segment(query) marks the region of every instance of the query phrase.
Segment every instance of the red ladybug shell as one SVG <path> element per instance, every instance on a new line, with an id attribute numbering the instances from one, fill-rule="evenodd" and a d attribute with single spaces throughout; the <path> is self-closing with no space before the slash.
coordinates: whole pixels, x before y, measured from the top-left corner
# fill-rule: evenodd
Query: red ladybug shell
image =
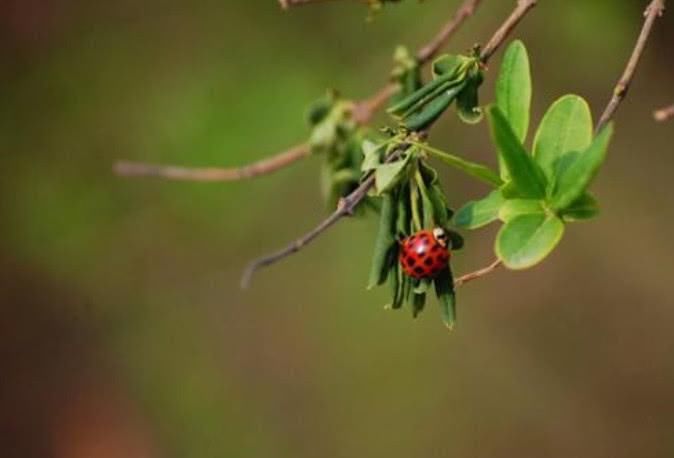
<path id="1" fill-rule="evenodd" d="M 415 279 L 432 278 L 438 274 L 447 267 L 450 256 L 448 248 L 438 241 L 434 236 L 433 232 L 429 230 L 423 230 L 401 241 L 399 261 L 406 274 Z"/>

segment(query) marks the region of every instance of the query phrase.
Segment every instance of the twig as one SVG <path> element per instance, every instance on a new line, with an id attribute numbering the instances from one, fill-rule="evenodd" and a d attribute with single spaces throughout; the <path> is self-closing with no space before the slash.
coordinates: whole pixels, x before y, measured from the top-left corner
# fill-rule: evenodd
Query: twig
<path id="1" fill-rule="evenodd" d="M 191 168 L 122 161 L 115 164 L 114 170 L 117 175 L 128 177 L 147 177 L 151 176 L 174 180 L 205 182 L 222 182 L 246 179 L 268 174 L 286 167 L 291 164 L 310 155 L 311 151 L 308 144 L 302 144 L 276 155 L 239 168 Z"/>
<path id="2" fill-rule="evenodd" d="M 422 65 L 428 63 L 444 46 L 464 21 L 473 15 L 482 0 L 466 0 L 459 8 L 451 20 L 445 24 L 435 37 L 431 40 L 417 52 L 417 60 Z"/>
<path id="3" fill-rule="evenodd" d="M 294 241 L 286 247 L 270 255 L 252 261 L 244 272 L 241 284 L 244 289 L 249 285 L 253 275 L 261 268 L 275 263 L 297 252 L 324 232 L 345 216 L 351 213 L 367 194 L 369 190 L 374 184 L 374 179 L 371 175 L 361 185 L 358 189 L 342 200 L 342 204 L 336 211 L 307 234 Z M 508 34 L 537 1 L 534 0 L 519 0 L 514 11 L 490 41 L 490 53 L 482 57 L 483 62 L 487 62 L 491 56 Z"/>
<path id="4" fill-rule="evenodd" d="M 301 144 L 275 155 L 249 165 L 235 168 L 220 168 L 216 167 L 198 168 L 191 168 L 172 165 L 164 165 L 124 161 L 117 162 L 113 167 L 116 174 L 126 177 L 157 177 L 165 179 L 201 182 L 224 182 L 252 178 L 273 173 L 311 155 L 310 147 L 306 144 Z M 420 65 L 425 65 L 436 55 L 463 23 L 467 19 L 473 14 L 481 0 L 465 0 L 450 21 L 446 23 L 432 40 L 418 51 L 417 56 Z M 359 102 L 354 103 L 352 113 L 355 121 L 360 125 L 367 125 L 376 113 L 385 105 L 388 100 L 398 89 L 398 85 L 394 83 L 388 83 L 373 95 Z M 320 0 L 280 0 L 281 6 L 285 8 L 292 6 L 312 3 Z"/>
<path id="5" fill-rule="evenodd" d="M 241 287 L 245 289 L 249 286 L 253 276 L 257 270 L 272 264 L 300 250 L 336 223 L 343 217 L 352 215 L 355 209 L 358 205 L 366 196 L 369 190 L 373 187 L 375 180 L 374 174 L 370 174 L 360 185 L 359 187 L 346 197 L 340 200 L 338 207 L 330 216 L 313 229 L 287 246 L 271 254 L 253 261 L 246 268 L 242 276 L 241 283 Z M 397 150 L 391 153 L 387 159 L 387 162 L 391 162 L 398 158 L 401 153 L 408 148 L 408 144 L 401 144 Z"/>
<path id="6" fill-rule="evenodd" d="M 497 50 L 509 35 L 515 28 L 527 13 L 531 9 L 537 4 L 537 0 L 518 0 L 517 5 L 511 14 L 482 49 L 480 57 L 483 63 L 486 63 Z"/>
<path id="7" fill-rule="evenodd" d="M 481 278 L 493 272 L 499 268 L 503 265 L 501 260 L 496 260 L 488 266 L 479 270 L 466 274 L 456 279 L 454 284 L 456 288 L 458 288 L 470 282 Z"/>
<path id="8" fill-rule="evenodd" d="M 636 70 L 644 51 L 647 42 L 652 30 L 655 20 L 663 14 L 665 9 L 665 0 L 652 0 L 644 12 L 645 20 L 634 49 L 625 69 L 620 79 L 614 89 L 613 94 L 598 123 L 596 128 L 596 132 L 600 132 L 607 123 L 612 119 L 621 102 L 626 96 L 635 74 Z"/>
<path id="9" fill-rule="evenodd" d="M 664 122 L 674 118 L 674 105 L 669 105 L 671 106 L 665 107 L 654 112 L 654 117 L 656 121 L 660 122 Z"/>

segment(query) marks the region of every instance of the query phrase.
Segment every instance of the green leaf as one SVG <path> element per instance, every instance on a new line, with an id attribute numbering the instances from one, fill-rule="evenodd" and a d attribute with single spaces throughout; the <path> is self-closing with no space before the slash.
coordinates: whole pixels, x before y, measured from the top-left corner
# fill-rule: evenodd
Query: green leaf
<path id="1" fill-rule="evenodd" d="M 405 158 L 389 164 L 383 164 L 376 168 L 375 173 L 375 184 L 378 195 L 384 193 L 390 190 L 398 184 L 403 178 L 407 171 L 407 166 L 411 155 L 409 155 Z"/>
<path id="2" fill-rule="evenodd" d="M 414 293 L 412 300 L 412 309 L 413 317 L 416 319 L 423 310 L 425 306 L 427 294 L 425 293 L 420 294 Z"/>
<path id="3" fill-rule="evenodd" d="M 409 278 L 404 274 L 402 269 L 398 263 L 396 263 L 395 270 L 395 280 L 392 281 L 393 291 L 393 300 L 391 306 L 392 309 L 397 309 L 401 308 L 404 302 L 406 295 L 406 288 L 409 283 Z"/>
<path id="4" fill-rule="evenodd" d="M 453 75 L 446 75 L 429 82 L 411 94 L 387 109 L 387 112 L 395 116 L 401 116 L 414 107 L 424 103 L 430 98 L 446 89 L 448 85 L 450 86 L 457 83 Z"/>
<path id="5" fill-rule="evenodd" d="M 382 149 L 386 147 L 387 143 L 377 144 L 370 140 L 364 140 L 362 143 L 362 149 L 364 157 L 363 162 L 361 166 L 361 171 L 365 172 L 376 169 L 377 167 L 381 165 L 381 154 Z"/>
<path id="6" fill-rule="evenodd" d="M 424 294 L 428 292 L 429 291 L 432 284 L 432 279 L 428 279 L 424 278 L 426 279 L 421 279 L 414 289 L 414 293 L 417 294 Z"/>
<path id="7" fill-rule="evenodd" d="M 458 94 L 456 102 L 457 114 L 462 121 L 468 124 L 475 124 L 481 121 L 483 116 L 483 113 L 479 106 L 479 89 L 484 79 L 482 72 L 478 69 L 469 78 L 464 89 Z"/>
<path id="8" fill-rule="evenodd" d="M 415 92 L 423 85 L 421 73 L 421 68 L 415 56 L 404 46 L 398 46 L 395 51 L 394 56 L 394 61 L 395 65 L 392 74 L 392 78 L 399 84 L 400 88 L 398 92 L 391 98 L 391 103 L 394 104 Z"/>
<path id="9" fill-rule="evenodd" d="M 498 107 L 492 106 L 489 110 L 489 115 L 492 137 L 515 187 L 523 198 L 543 199 L 546 194 L 546 177 L 533 159 L 525 150 L 513 131 L 505 117 Z"/>
<path id="10" fill-rule="evenodd" d="M 486 166 L 468 161 L 463 159 L 458 156 L 441 151 L 426 144 L 420 143 L 414 143 L 414 145 L 426 151 L 433 156 L 445 163 L 494 187 L 500 187 L 503 183 L 500 177 L 493 171 Z"/>
<path id="11" fill-rule="evenodd" d="M 491 193 L 484 199 L 476 201 L 472 201 L 463 206 L 455 215 L 453 220 L 455 226 L 465 229 L 476 229 L 487 225 L 497 220 L 499 216 L 499 210 L 505 201 L 500 191 L 496 190 Z"/>
<path id="12" fill-rule="evenodd" d="M 446 229 L 449 241 L 449 248 L 454 251 L 460 250 L 464 247 L 465 243 L 463 236 L 457 232 L 449 229 Z"/>
<path id="13" fill-rule="evenodd" d="M 402 186 L 398 196 L 398 206 L 396 227 L 397 235 L 405 237 L 411 235 L 411 208 L 409 188 L 408 186 Z"/>
<path id="14" fill-rule="evenodd" d="M 564 221 L 571 222 L 590 219 L 596 216 L 600 211 L 597 200 L 590 194 L 586 193 L 574 202 L 568 207 L 560 212 L 560 215 Z"/>
<path id="15" fill-rule="evenodd" d="M 457 76 L 462 67 L 465 66 L 470 59 L 464 56 L 456 55 L 451 55 L 445 54 L 434 60 L 432 64 L 432 74 L 435 79 L 441 76 L 448 76 L 450 77 Z"/>
<path id="16" fill-rule="evenodd" d="M 376 239 L 370 274 L 368 284 L 368 290 L 378 285 L 382 284 L 386 281 L 391 263 L 396 261 L 395 258 L 396 246 L 396 209 L 397 203 L 394 197 L 389 192 L 382 197 L 383 202 L 380 213 L 380 220 L 378 232 Z"/>
<path id="17" fill-rule="evenodd" d="M 456 300 L 453 277 L 451 273 L 451 269 L 448 268 L 439 274 L 434 280 L 436 295 L 438 299 L 441 311 L 441 315 L 444 323 L 450 330 L 452 329 L 456 320 Z"/>
<path id="18" fill-rule="evenodd" d="M 423 227 L 429 229 L 435 227 L 438 223 L 436 222 L 435 209 L 434 205 L 429 195 L 429 191 L 427 188 L 422 175 L 420 171 L 417 171 L 415 175 L 415 180 L 419 190 L 422 204 L 423 222 Z"/>
<path id="19" fill-rule="evenodd" d="M 556 175 L 558 164 L 563 155 L 573 151 L 583 151 L 591 145 L 593 134 L 593 125 L 591 111 L 586 101 L 581 97 L 574 95 L 566 95 L 557 100 L 548 110 L 544 116 L 534 138 L 533 153 L 536 160 L 552 184 Z"/>
<path id="20" fill-rule="evenodd" d="M 556 181 L 556 187 L 552 199 L 552 205 L 554 209 L 559 210 L 564 209 L 568 207 L 583 195 L 590 185 L 604 161 L 613 132 L 613 125 L 609 123 L 597 136 L 587 150 L 582 153 L 564 170 L 560 174 Z"/>
<path id="21" fill-rule="evenodd" d="M 542 214 L 519 215 L 506 223 L 500 230 L 496 240 L 496 254 L 508 268 L 517 270 L 529 268 L 541 262 L 556 246 L 562 238 L 564 230 L 564 224 L 557 216 Z"/>
<path id="22" fill-rule="evenodd" d="M 532 84 L 529 60 L 526 48 L 521 41 L 517 40 L 511 43 L 505 52 L 496 84 L 496 104 L 509 122 L 516 137 L 522 144 L 526 140 L 529 125 L 532 90 Z"/>
<path id="23" fill-rule="evenodd" d="M 411 131 L 419 131 L 423 130 L 438 119 L 447 109 L 452 103 L 465 86 L 464 81 L 459 84 L 452 86 L 445 90 L 440 94 L 430 100 L 417 112 L 409 117 L 405 116 L 405 126 Z"/>
<path id="24" fill-rule="evenodd" d="M 512 199 L 510 200 L 506 200 L 499 210 L 499 217 L 502 221 L 507 223 L 516 217 L 521 215 L 536 214 L 540 214 L 545 213 L 545 209 L 543 207 L 543 202 L 539 200 Z"/>
<path id="25" fill-rule="evenodd" d="M 447 202 L 443 191 L 438 182 L 438 175 L 435 169 L 431 167 L 424 161 L 420 161 L 420 171 L 427 189 L 428 197 L 432 204 L 435 222 L 442 227 L 446 227 L 451 217 L 447 207 Z"/>
<path id="26" fill-rule="evenodd" d="M 508 181 L 503 185 L 499 188 L 503 197 L 506 199 L 522 199 L 523 197 L 518 190 L 512 181 Z"/>
<path id="27" fill-rule="evenodd" d="M 392 299 L 391 303 L 386 305 L 386 308 L 396 308 L 397 301 L 400 294 L 401 285 L 400 281 L 401 277 L 401 269 L 399 263 L 395 263 L 390 272 L 388 276 L 388 282 L 390 286 Z"/>

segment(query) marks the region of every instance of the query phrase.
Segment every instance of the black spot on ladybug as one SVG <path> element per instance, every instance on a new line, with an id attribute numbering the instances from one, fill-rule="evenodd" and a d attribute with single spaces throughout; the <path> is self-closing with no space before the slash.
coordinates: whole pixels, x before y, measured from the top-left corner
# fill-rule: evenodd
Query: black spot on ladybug
<path id="1" fill-rule="evenodd" d="M 411 268 L 415 266 L 416 262 L 414 258 L 410 256 L 408 256 L 405 260 L 406 264 Z"/>
<path id="2" fill-rule="evenodd" d="M 433 262 L 432 258 L 427 258 L 424 260 L 424 264 L 429 267 L 432 266 Z"/>
<path id="3" fill-rule="evenodd" d="M 416 267 L 415 269 L 414 267 L 414 271 L 417 275 L 421 275 L 424 274 L 425 270 L 421 267 Z"/>

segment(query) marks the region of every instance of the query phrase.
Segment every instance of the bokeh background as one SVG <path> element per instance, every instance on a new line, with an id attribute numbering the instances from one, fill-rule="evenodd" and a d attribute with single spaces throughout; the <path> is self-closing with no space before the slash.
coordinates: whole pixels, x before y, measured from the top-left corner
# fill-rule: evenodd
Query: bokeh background
<path id="1" fill-rule="evenodd" d="M 594 188 L 604 208 L 600 219 L 571 226 L 560 248 L 543 265 L 524 273 L 499 272 L 460 291 L 459 325 L 448 334 L 433 303 L 417 322 L 406 312 L 384 311 L 388 290 L 365 291 L 375 219 L 345 221 L 300 254 L 259 274 L 249 292 L 238 289 L 240 270 L 250 258 L 277 247 L 313 226 L 326 212 L 318 192 L 319 158 L 312 158 L 279 173 L 247 183 L 195 184 L 113 177 L 115 159 L 198 165 L 240 165 L 306 139 L 304 108 L 331 87 L 356 98 L 369 94 L 385 80 L 395 44 L 420 45 L 454 10 L 459 0 L 410 1 L 389 8 L 368 24 L 363 6 L 347 1 L 281 12 L 274 0 L 120 0 L 2 0 L 0 4 L 0 451 L 2 457 L 385 457 L 436 456 L 487 457 L 674 457 L 674 260 L 672 186 L 674 124 L 653 123 L 651 110 L 674 101 L 674 13 L 659 21 L 629 97 L 617 115 L 618 129 L 608 162 Z M 554 99 L 569 91 L 589 99 L 597 116 L 607 100 L 639 30 L 645 0 L 543 0 L 514 34 L 526 41 L 531 53 L 535 84 L 534 123 Z M 434 144 L 494 164 L 484 124 L 466 128 L 450 115 L 433 130 Z M 515 1 L 486 1 L 447 48 L 458 53 L 489 37 Z M 480 267 L 491 259 L 493 228 L 468 235 L 468 248 L 455 258 L 458 272 Z M 482 194 L 484 189 L 447 169 L 443 178 L 455 206 Z M 485 85 L 485 100 L 490 100 L 498 57 Z"/>

